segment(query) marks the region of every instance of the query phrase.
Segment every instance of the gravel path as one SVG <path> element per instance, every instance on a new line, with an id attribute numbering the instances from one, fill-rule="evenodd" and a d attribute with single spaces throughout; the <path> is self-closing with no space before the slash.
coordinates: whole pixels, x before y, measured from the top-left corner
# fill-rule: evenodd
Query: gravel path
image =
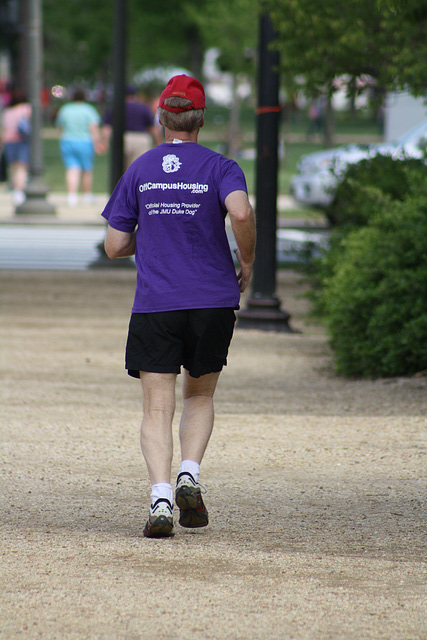
<path id="1" fill-rule="evenodd" d="M 237 330 L 216 397 L 216 425 L 201 471 L 211 523 L 207 529 L 191 531 L 177 527 L 174 539 L 148 540 L 141 536 L 148 509 L 149 487 L 138 441 L 141 406 L 139 384 L 123 372 L 123 351 L 134 283 L 133 271 L 110 270 L 89 272 L 1 272 L 1 485 L 0 520 L 1 560 L 0 639 L 119 640 L 171 639 L 229 640 L 287 639 L 300 640 L 421 640 L 427 637 L 425 547 L 426 434 L 427 418 L 427 378 L 421 377 L 368 381 L 345 380 L 336 378 L 323 329 L 305 324 L 301 278 L 290 272 L 280 272 L 279 294 L 301 335 Z M 176 428 L 181 407 L 178 399 Z"/>

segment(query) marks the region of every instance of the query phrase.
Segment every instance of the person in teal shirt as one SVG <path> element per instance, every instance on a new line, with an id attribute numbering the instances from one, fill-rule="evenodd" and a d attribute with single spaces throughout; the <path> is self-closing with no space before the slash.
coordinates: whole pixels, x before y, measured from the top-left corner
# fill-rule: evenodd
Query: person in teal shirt
<path id="1" fill-rule="evenodd" d="M 81 183 L 84 201 L 89 202 L 93 199 L 92 192 L 94 153 L 103 153 L 100 129 L 101 117 L 94 106 L 86 102 L 86 97 L 83 90 L 77 89 L 74 93 L 72 101 L 62 106 L 59 110 L 55 124 L 60 128 L 60 150 L 66 173 L 66 182 L 68 202 L 69 206 L 75 206 L 78 201 L 78 192 Z"/>

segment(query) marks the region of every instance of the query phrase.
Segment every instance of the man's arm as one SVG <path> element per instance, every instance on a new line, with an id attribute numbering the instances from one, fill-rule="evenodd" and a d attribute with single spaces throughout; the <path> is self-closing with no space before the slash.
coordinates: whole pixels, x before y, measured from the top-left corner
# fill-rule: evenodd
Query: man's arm
<path id="1" fill-rule="evenodd" d="M 252 268 L 255 257 L 256 231 L 255 216 L 253 209 L 248 199 L 246 192 L 240 190 L 230 193 L 225 200 L 225 205 L 230 216 L 231 224 L 234 235 L 238 248 L 236 252 L 236 256 L 239 262 L 241 269 L 238 275 L 238 280 L 241 293 L 245 290 L 249 282 L 252 272 Z"/>
<path id="2" fill-rule="evenodd" d="M 104 245 L 107 256 L 112 259 L 123 257 L 128 257 L 134 255 L 135 253 L 136 242 L 134 233 L 128 232 L 124 232 L 117 230 L 110 226 L 108 226 Z"/>

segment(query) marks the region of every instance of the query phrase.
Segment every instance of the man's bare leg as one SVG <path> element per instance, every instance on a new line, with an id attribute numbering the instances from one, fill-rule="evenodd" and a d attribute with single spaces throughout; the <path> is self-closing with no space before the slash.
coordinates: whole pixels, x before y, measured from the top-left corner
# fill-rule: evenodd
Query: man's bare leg
<path id="1" fill-rule="evenodd" d="M 172 423 L 175 410 L 175 390 L 176 374 L 165 374 L 140 372 L 143 394 L 143 418 L 141 426 L 141 449 L 146 462 L 151 484 L 164 483 L 170 483 L 171 477 L 171 468 L 173 453 Z"/>
<path id="2" fill-rule="evenodd" d="M 190 528 L 207 526 L 209 521 L 208 512 L 204 504 L 198 479 L 201 463 L 212 432 L 214 421 L 214 411 L 213 396 L 220 373 L 207 374 L 197 379 L 192 377 L 185 370 L 183 385 L 183 394 L 184 406 L 180 424 L 180 439 L 182 459 L 178 475 L 175 495 L 177 504 L 180 509 L 180 515 L 179 522 L 181 526 Z"/>
<path id="3" fill-rule="evenodd" d="M 173 535 L 173 490 L 170 483 L 173 452 L 172 424 L 175 407 L 175 390 L 176 374 L 163 374 L 140 372 L 143 394 L 143 418 L 141 426 L 141 447 L 147 466 L 151 483 L 151 502 L 150 513 L 144 529 L 144 537 L 161 537 Z"/>
<path id="4" fill-rule="evenodd" d="M 203 375 L 199 378 L 194 378 L 189 375 L 188 371 L 184 370 L 184 376 L 182 392 L 184 405 L 180 423 L 179 432 L 182 460 L 191 460 L 200 464 L 205 452 L 212 432 L 214 421 L 214 408 L 213 397 L 220 372 Z"/>

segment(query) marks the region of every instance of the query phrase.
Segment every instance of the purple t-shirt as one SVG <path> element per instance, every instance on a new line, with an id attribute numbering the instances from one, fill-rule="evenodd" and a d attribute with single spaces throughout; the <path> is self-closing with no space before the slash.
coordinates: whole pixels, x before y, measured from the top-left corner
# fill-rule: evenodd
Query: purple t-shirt
<path id="1" fill-rule="evenodd" d="M 245 177 L 237 163 L 196 143 L 182 143 L 165 143 L 154 148 L 139 157 L 120 179 L 102 214 L 107 219 L 110 226 L 120 231 L 133 232 L 136 228 L 136 250 L 137 284 L 132 312 L 137 313 L 203 308 L 238 307 L 240 291 L 225 229 L 225 199 L 232 191 L 241 190 L 247 192 Z"/>

